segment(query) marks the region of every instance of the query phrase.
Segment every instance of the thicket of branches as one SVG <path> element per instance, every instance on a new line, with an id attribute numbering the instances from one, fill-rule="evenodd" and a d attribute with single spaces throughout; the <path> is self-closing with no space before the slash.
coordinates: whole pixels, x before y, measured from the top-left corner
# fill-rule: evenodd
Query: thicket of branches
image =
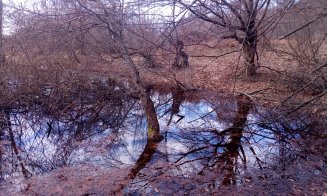
<path id="1" fill-rule="evenodd" d="M 230 122 L 231 127 L 221 132 L 202 129 L 202 133 L 215 134 L 221 143 L 212 144 L 205 137 L 200 140 L 212 145 L 206 148 L 193 139 L 200 137 L 191 131 L 178 139 L 193 140 L 192 146 L 186 141 L 191 152 L 196 151 L 198 157 L 209 173 L 216 167 L 225 167 L 225 176 L 221 178 L 224 185 L 236 184 L 235 175 L 238 161 L 246 162 L 246 157 L 241 145 L 248 138 L 243 135 L 256 135 L 258 131 L 272 130 L 275 141 L 284 147 L 282 157 L 285 165 L 285 157 L 302 156 L 302 153 L 286 154 L 285 149 L 293 142 L 305 149 L 309 144 L 296 141 L 298 134 L 318 138 L 324 136 L 326 113 L 327 75 L 327 48 L 326 44 L 327 30 L 327 3 L 323 0 L 234 0 L 188 1 L 176 0 L 172 1 L 66 0 L 42 0 L 35 6 L 19 6 L 12 3 L 3 4 L 0 0 L 0 13 L 12 26 L 2 31 L 3 19 L 0 23 L 1 40 L 0 47 L 0 141 L 9 140 L 13 155 L 9 159 L 21 163 L 12 170 L 21 170 L 25 178 L 29 178 L 31 173 L 47 172 L 57 167 L 66 165 L 75 143 L 87 139 L 93 135 L 104 133 L 106 129 L 113 129 L 112 146 L 121 132 L 117 131 L 123 126 L 134 106 L 143 111 L 147 128 L 146 132 L 147 136 L 146 146 L 129 175 L 133 179 L 149 162 L 163 136 L 158 119 L 170 112 L 169 126 L 173 116 L 179 112 L 179 108 L 184 99 L 184 92 L 190 90 L 190 85 L 179 80 L 176 75 L 192 68 L 192 62 L 207 58 L 219 59 L 219 57 L 238 52 L 243 60 L 241 71 L 236 70 L 232 77 L 237 79 L 240 74 L 252 81 L 256 81 L 258 73 L 264 68 L 273 73 L 277 73 L 278 81 L 277 85 L 284 84 L 287 92 L 272 92 L 267 89 L 257 89 L 253 93 L 243 92 L 237 98 L 238 109 Z M 13 122 L 17 123 L 22 116 L 27 119 L 42 121 L 52 120 L 40 126 L 48 131 L 42 134 L 60 144 L 54 156 L 56 160 L 43 167 L 37 161 L 21 155 L 22 149 L 14 138 L 23 134 L 13 132 Z M 170 87 L 173 86 L 172 95 L 173 102 L 171 108 L 160 117 L 151 89 L 153 85 L 145 76 L 168 81 Z M 278 99 L 276 113 L 262 114 L 259 107 L 261 103 L 255 100 L 261 93 L 272 98 L 275 94 L 284 93 L 283 98 Z M 279 57 L 288 59 L 293 64 L 280 71 L 273 66 L 261 66 L 261 54 L 267 51 Z M 226 39 L 236 49 L 223 54 L 205 55 L 199 56 L 196 52 L 205 48 L 216 49 L 221 46 L 212 44 Z M 296 128 L 286 124 L 294 121 L 293 113 L 313 117 L 310 122 Z M 246 124 L 248 114 L 251 109 L 261 117 L 259 122 Z M 66 122 L 66 131 L 61 132 L 51 122 Z M 0 142 L 0 163 L 2 167 L 4 153 Z M 274 124 L 282 119 L 288 122 L 279 127 Z M 101 127 L 86 127 L 88 123 L 92 124 L 103 123 Z M 186 153 L 174 163 L 183 164 Z M 144 121 L 132 118 L 131 122 L 140 124 Z M 181 175 L 181 185 L 189 181 Z M 225 148 L 224 153 L 218 154 L 217 148 Z M 25 167 L 27 162 L 35 165 L 29 168 Z M 250 108 L 253 103 L 257 105 L 257 110 Z M 224 132 L 232 142 L 226 142 Z M 66 136 L 66 140 L 59 141 L 62 136 Z M 255 150 L 249 149 L 256 157 Z M 210 186 L 215 187 L 215 179 Z M 84 117 L 90 120 L 84 123 Z M 202 189 L 207 182 L 202 182 Z M 212 154 L 210 158 L 203 155 Z M 316 111 L 318 116 L 312 116 Z M 248 104 L 242 105 L 245 100 Z"/>

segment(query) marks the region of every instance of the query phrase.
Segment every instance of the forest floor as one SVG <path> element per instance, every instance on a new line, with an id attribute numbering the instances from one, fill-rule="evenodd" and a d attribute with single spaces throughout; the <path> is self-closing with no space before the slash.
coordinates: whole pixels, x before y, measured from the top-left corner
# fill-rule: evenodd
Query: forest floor
<path id="1" fill-rule="evenodd" d="M 298 64 L 289 54 L 289 49 L 287 43 L 276 41 L 276 43 L 270 43 L 268 49 L 266 45 L 259 45 L 258 54 L 259 58 L 258 63 L 257 75 L 251 78 L 245 76 L 243 60 L 239 45 L 229 42 L 218 42 L 215 48 L 211 48 L 204 46 L 192 46 L 186 47 L 186 52 L 189 56 L 190 65 L 186 68 L 178 70 L 171 69 L 171 65 L 174 58 L 168 55 L 161 55 L 164 57 L 158 57 L 159 66 L 152 68 L 145 66 L 142 60 L 136 59 L 142 79 L 147 85 L 159 88 L 167 88 L 176 85 L 176 81 L 180 82 L 188 89 L 198 89 L 208 91 L 212 91 L 232 96 L 241 92 L 249 94 L 253 94 L 254 98 L 259 101 L 261 105 L 275 105 L 290 97 L 299 88 L 304 85 L 297 82 L 303 82 L 310 81 L 310 78 L 302 78 L 303 74 L 308 68 L 298 66 Z M 117 61 L 110 66 L 110 71 L 106 66 L 99 68 L 101 72 L 105 71 L 109 76 L 119 81 L 129 80 L 131 76 L 127 66 L 122 66 L 123 63 Z M 314 94 L 309 87 L 298 94 L 292 97 L 293 101 L 299 103 L 312 98 Z M 280 52 L 271 51 L 272 49 Z"/>
<path id="2" fill-rule="evenodd" d="M 164 50 L 160 49 L 153 51 L 156 68 L 149 68 L 142 57 L 133 57 L 133 60 L 139 69 L 141 79 L 146 85 L 151 86 L 157 89 L 169 89 L 179 83 L 188 89 L 195 89 L 203 91 L 210 91 L 223 94 L 227 96 L 233 96 L 241 92 L 249 94 L 261 105 L 266 106 L 276 106 L 291 97 L 292 106 L 296 106 L 311 99 L 321 92 L 315 92 L 314 86 L 309 86 L 298 92 L 297 91 L 310 82 L 315 75 L 311 73 L 314 68 L 306 66 L 299 66 L 299 62 L 294 58 L 288 42 L 275 40 L 262 42 L 258 45 L 258 57 L 257 61 L 258 67 L 256 76 L 250 78 L 245 76 L 243 59 L 240 45 L 230 40 L 216 40 L 206 44 L 186 46 L 184 51 L 189 55 L 189 67 L 178 70 L 171 68 L 175 55 L 169 50 Z M 69 72 L 83 74 L 86 78 L 103 76 L 108 77 L 118 82 L 131 84 L 132 73 L 122 59 L 103 56 L 84 56 L 80 54 L 75 54 L 75 57 L 63 57 L 68 54 L 64 54 L 60 59 L 56 55 L 44 58 L 44 64 L 49 64 L 54 67 L 47 70 L 52 77 L 54 70 L 63 69 L 61 74 L 65 74 Z M 20 62 L 16 58 L 21 55 L 14 54 L 11 57 L 19 67 L 11 69 L 19 69 L 24 76 L 27 71 L 22 71 L 20 64 L 26 65 L 27 62 Z M 39 64 L 43 60 L 38 58 L 33 58 L 34 63 Z M 323 51 L 327 51 L 327 43 L 324 47 Z M 77 64 L 74 58 L 79 59 Z M 320 113 L 327 113 L 320 110 Z"/>

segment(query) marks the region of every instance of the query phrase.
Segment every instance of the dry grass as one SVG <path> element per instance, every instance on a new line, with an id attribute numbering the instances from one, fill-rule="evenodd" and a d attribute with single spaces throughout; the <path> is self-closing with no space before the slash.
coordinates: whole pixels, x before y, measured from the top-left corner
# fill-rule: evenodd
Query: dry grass
<path id="1" fill-rule="evenodd" d="M 268 102 L 281 100 L 290 94 L 293 89 L 289 89 L 285 81 L 289 73 L 297 67 L 296 62 L 291 59 L 290 56 L 279 56 L 275 53 L 261 48 L 259 50 L 260 54 L 259 65 L 261 66 L 258 70 L 257 76 L 251 79 L 244 77 L 242 73 L 244 70 L 243 60 L 239 48 L 229 43 L 221 43 L 217 49 L 213 49 L 203 46 L 194 46 L 187 48 L 187 53 L 191 56 L 196 56 L 194 57 L 190 57 L 190 67 L 182 70 L 171 70 L 168 65 L 153 69 L 140 67 L 142 77 L 149 84 L 161 84 L 170 85 L 175 80 L 177 80 L 186 86 L 192 89 L 193 88 L 230 94 L 234 94 L 237 92 L 244 92 L 248 93 L 262 89 L 270 88 L 264 93 L 257 95 L 261 98 L 264 99 Z M 222 55 L 222 54 L 229 53 L 231 54 Z M 268 97 L 263 96 L 268 94 Z M 205 57 L 198 57 L 203 55 Z"/>
<path id="2" fill-rule="evenodd" d="M 190 65 L 187 69 L 177 70 L 170 69 L 174 59 L 174 55 L 166 51 L 155 51 L 155 59 L 158 65 L 156 68 L 148 68 L 145 64 L 143 58 L 136 56 L 133 60 L 138 65 L 141 77 L 145 83 L 151 86 L 160 86 L 168 89 L 176 84 L 176 80 L 190 89 L 198 89 L 223 93 L 231 96 L 240 92 L 249 93 L 265 89 L 254 95 L 262 104 L 271 104 L 278 103 L 288 97 L 295 90 L 289 87 L 289 76 L 298 68 L 297 62 L 293 60 L 291 56 L 286 54 L 279 54 L 268 49 L 276 49 L 285 51 L 289 51 L 288 43 L 284 41 L 267 41 L 263 42 L 259 45 L 258 54 L 259 56 L 258 63 L 260 67 L 257 71 L 257 76 L 250 79 L 243 76 L 244 67 L 239 45 L 233 41 L 228 40 L 220 41 L 215 41 L 211 40 L 207 45 L 194 45 L 185 47 L 185 51 L 189 56 Z M 70 75 L 66 73 L 83 73 L 87 77 L 96 77 L 98 76 L 109 77 L 119 82 L 130 81 L 132 73 L 122 59 L 114 59 L 108 56 L 84 56 L 80 54 L 76 54 L 77 62 L 74 58 L 61 54 L 38 58 L 30 58 L 34 62 L 28 62 L 26 58 L 17 58 L 17 56 L 24 57 L 24 55 L 20 55 L 15 52 L 15 56 L 8 57 L 18 64 L 25 64 L 42 65 L 44 69 L 49 69 L 60 70 L 62 75 Z M 310 98 L 310 94 L 303 94 L 301 95 Z M 43 65 L 51 65 L 46 68 Z"/>

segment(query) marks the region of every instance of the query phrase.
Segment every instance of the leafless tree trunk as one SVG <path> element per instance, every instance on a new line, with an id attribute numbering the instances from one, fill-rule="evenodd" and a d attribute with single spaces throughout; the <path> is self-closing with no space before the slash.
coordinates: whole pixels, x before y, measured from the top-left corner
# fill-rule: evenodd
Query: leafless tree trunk
<path id="1" fill-rule="evenodd" d="M 197 17 L 216 26 L 220 29 L 225 30 L 223 35 L 217 35 L 222 39 L 235 39 L 242 45 L 242 54 L 244 59 L 246 74 L 248 77 L 252 77 L 256 75 L 257 63 L 256 64 L 257 46 L 257 42 L 259 41 L 259 37 L 266 33 L 272 24 L 266 24 L 273 21 L 269 20 L 265 21 L 271 0 L 250 0 L 228 1 L 224 0 L 218 1 L 202 1 L 196 0 L 191 3 L 187 2 L 179 1 L 179 3 Z"/>
<path id="2" fill-rule="evenodd" d="M 174 0 L 173 3 L 173 11 L 172 15 L 173 19 L 172 18 L 173 29 L 173 33 L 174 37 L 173 41 L 176 49 L 176 54 L 175 59 L 173 63 L 172 67 L 176 69 L 181 69 L 185 68 L 189 66 L 189 63 L 188 56 L 184 50 L 184 43 L 183 41 L 179 39 L 177 26 L 176 23 L 176 0 Z"/>
<path id="3" fill-rule="evenodd" d="M 3 2 L 4 1 L 0 0 L 0 67 L 3 67 L 4 66 L 5 58 L 3 46 L 3 16 L 4 18 L 3 13 L 4 15 L 3 10 Z"/>
<path id="4" fill-rule="evenodd" d="M 0 69 L 3 69 L 4 61 L 3 62 L 4 57 L 3 48 L 3 40 L 2 42 L 3 37 L 2 33 L 3 19 L 3 2 L 4 1 L 0 0 Z M 4 133 L 4 129 L 1 125 L 0 130 L 0 181 L 2 180 L 3 176 L 2 174 L 3 170 L 2 165 L 3 167 L 3 155 L 4 151 L 3 148 L 3 144 L 1 142 L 3 141 Z M 4 82 L 0 82 L 1 85 Z"/>
<path id="5" fill-rule="evenodd" d="M 258 38 L 257 31 L 255 28 L 255 20 L 253 19 L 252 18 L 248 27 L 248 31 L 245 33 L 246 35 L 244 39 L 241 44 L 242 44 L 243 55 L 244 57 L 244 62 L 246 66 L 246 75 L 250 77 L 255 76 L 256 74 L 257 65 L 256 62 L 257 48 L 257 44 Z"/>
<path id="6" fill-rule="evenodd" d="M 147 121 L 148 129 L 148 139 L 156 141 L 161 141 L 162 137 L 160 133 L 160 129 L 159 124 L 155 110 L 154 105 L 151 99 L 149 90 L 146 87 L 142 81 L 140 75 L 138 68 L 133 60 L 129 50 L 126 34 L 128 24 L 125 20 L 126 15 L 124 6 L 126 6 L 123 1 L 116 5 L 117 2 L 112 2 L 112 4 L 107 2 L 102 2 L 98 1 L 91 4 L 96 6 L 96 8 L 93 7 L 86 2 L 80 1 L 78 0 L 77 2 L 84 12 L 88 13 L 93 24 L 99 23 L 103 24 L 102 29 L 105 29 L 108 40 L 111 40 L 115 48 L 120 55 L 124 62 L 130 70 L 132 74 L 133 85 L 138 94 L 140 98 L 141 104 L 145 113 Z M 81 12 L 79 9 L 77 12 Z"/>
<path id="7" fill-rule="evenodd" d="M 149 90 L 145 87 L 141 80 L 139 72 L 136 66 L 130 56 L 127 49 L 122 40 L 120 40 L 120 50 L 122 55 L 125 62 L 133 72 L 133 80 L 139 94 L 142 106 L 146 116 L 147 122 L 148 135 L 148 139 L 155 141 L 160 141 L 163 139 L 161 134 L 160 133 L 160 129 L 159 124 L 153 102 L 151 99 Z"/>

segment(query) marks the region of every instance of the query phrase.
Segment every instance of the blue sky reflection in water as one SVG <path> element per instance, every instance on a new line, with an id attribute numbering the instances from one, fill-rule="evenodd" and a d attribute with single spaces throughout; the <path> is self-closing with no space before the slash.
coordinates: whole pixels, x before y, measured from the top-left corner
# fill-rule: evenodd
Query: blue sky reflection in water
<path id="1" fill-rule="evenodd" d="M 155 103 L 162 134 L 167 137 L 155 148 L 148 162 L 141 163 L 140 156 L 144 152 L 147 145 L 145 117 L 137 100 L 130 98 L 111 100 L 97 100 L 85 102 L 80 100 L 63 115 L 52 115 L 39 108 L 18 114 L 12 113 L 10 117 L 16 142 L 25 166 L 35 179 L 52 178 L 57 175 L 63 175 L 62 178 L 69 179 L 65 174 L 70 175 L 74 179 L 95 181 L 101 179 L 106 173 L 113 177 L 117 175 L 126 181 L 129 171 L 138 164 L 143 164 L 138 174 L 125 184 L 124 191 L 128 193 L 164 193 L 164 185 L 181 189 L 185 188 L 184 192 L 191 192 L 201 187 L 206 191 L 219 190 L 226 177 L 226 170 L 227 164 L 224 159 L 226 148 L 231 140 L 231 134 L 223 131 L 232 126 L 237 110 L 237 105 L 235 100 L 221 96 L 208 100 L 200 98 L 195 100 L 185 101 L 181 104 L 178 115 L 174 115 L 169 126 L 167 126 L 170 116 L 169 110 L 173 102 L 171 94 L 161 95 L 153 93 L 152 99 Z M 247 125 L 244 129 L 237 160 L 233 164 L 233 170 L 236 181 L 236 186 L 243 188 L 246 184 L 262 177 L 260 172 L 265 171 L 265 178 L 270 178 L 269 169 L 277 169 L 289 159 L 295 160 L 301 150 L 299 146 L 292 143 L 302 139 L 299 130 L 303 133 L 310 122 L 307 118 L 287 119 L 282 119 L 278 122 L 267 122 L 269 112 L 263 109 L 257 110 L 252 109 L 248 115 Z M 11 193 L 17 193 L 26 187 L 25 181 L 20 178 L 20 169 L 18 164 L 19 160 L 7 153 L 4 188 Z M 80 190 L 92 190 L 101 192 L 102 188 L 91 183 L 89 189 L 84 187 Z M 193 186 L 186 186 L 191 179 L 196 181 Z M 4 147 L 10 151 L 10 141 Z M 75 181 L 72 185 L 66 190 L 73 190 Z"/>

